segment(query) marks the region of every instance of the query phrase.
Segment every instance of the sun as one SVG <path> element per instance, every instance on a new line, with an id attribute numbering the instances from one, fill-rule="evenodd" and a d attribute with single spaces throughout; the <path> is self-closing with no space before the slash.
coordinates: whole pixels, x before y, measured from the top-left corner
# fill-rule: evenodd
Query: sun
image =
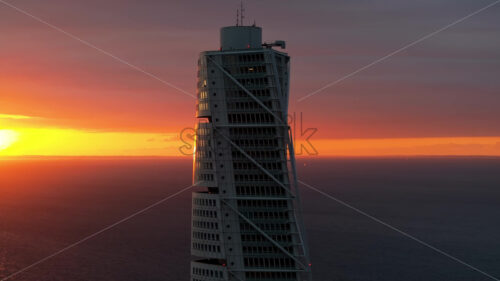
<path id="1" fill-rule="evenodd" d="M 0 130 L 0 151 L 5 149 L 7 148 L 15 142 L 17 141 L 18 137 L 18 133 L 14 131 L 10 130 L 7 130 L 3 129 L 5 130 Z"/>

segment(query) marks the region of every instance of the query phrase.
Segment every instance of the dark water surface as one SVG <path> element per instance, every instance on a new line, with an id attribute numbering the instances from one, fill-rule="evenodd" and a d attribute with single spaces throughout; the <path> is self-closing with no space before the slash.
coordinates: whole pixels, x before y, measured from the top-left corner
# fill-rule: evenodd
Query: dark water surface
<path id="1" fill-rule="evenodd" d="M 387 159 L 340 158 L 336 159 L 305 159 L 298 161 L 300 179 L 365 212 L 446 252 L 483 271 L 500 279 L 500 158 L 409 158 Z M 49 159 L 0 160 L 0 279 L 53 253 L 191 184 L 192 163 L 190 159 L 124 159 Z M 310 189 L 302 187 L 304 216 L 310 244 L 315 281 L 332 280 L 376 280 L 399 281 L 404 280 L 449 281 L 493 280 L 386 227 Z M 190 191 L 186 191 L 158 206 L 26 271 L 12 279 L 36 281 L 53 280 L 189 280 Z"/>

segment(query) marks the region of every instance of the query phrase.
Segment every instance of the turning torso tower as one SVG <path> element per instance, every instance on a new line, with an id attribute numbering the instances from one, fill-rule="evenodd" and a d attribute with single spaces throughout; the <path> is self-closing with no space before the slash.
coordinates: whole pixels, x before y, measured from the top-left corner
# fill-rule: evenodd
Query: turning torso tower
<path id="1" fill-rule="evenodd" d="M 261 27 L 237 25 L 221 28 L 220 50 L 201 52 L 198 62 L 197 118 L 193 180 L 199 191 L 192 193 L 192 220 L 191 253 L 198 258 L 191 263 L 191 281 L 242 280 L 246 281 L 257 280 L 310 280 L 310 266 L 300 211 L 300 204 L 295 171 L 295 162 L 291 130 L 287 123 L 287 116 L 289 93 L 289 55 L 272 48 L 277 47 L 285 48 L 285 42 L 279 41 L 269 44 L 262 44 L 262 31 Z"/>

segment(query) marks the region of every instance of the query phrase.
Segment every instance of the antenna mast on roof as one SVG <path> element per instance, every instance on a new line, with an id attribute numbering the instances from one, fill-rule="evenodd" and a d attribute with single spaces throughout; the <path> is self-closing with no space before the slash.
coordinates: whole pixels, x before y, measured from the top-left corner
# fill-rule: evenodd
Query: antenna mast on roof
<path id="1" fill-rule="evenodd" d="M 239 26 L 239 19 L 240 21 L 239 16 L 239 9 L 237 9 L 236 18 L 236 26 Z"/>
<path id="2" fill-rule="evenodd" d="M 243 26 L 244 14 L 245 9 L 244 8 L 243 1 L 241 1 L 241 5 L 240 12 L 241 10 L 240 21 L 240 25 Z"/>

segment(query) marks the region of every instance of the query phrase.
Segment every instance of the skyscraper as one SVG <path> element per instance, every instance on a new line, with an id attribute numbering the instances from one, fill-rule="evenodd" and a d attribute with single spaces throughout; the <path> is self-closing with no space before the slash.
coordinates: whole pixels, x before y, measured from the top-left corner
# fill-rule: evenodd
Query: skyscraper
<path id="1" fill-rule="evenodd" d="M 191 281 L 242 280 L 310 280 L 310 267 L 300 211 L 300 204 L 295 171 L 295 162 L 292 136 L 287 120 L 289 89 L 289 55 L 273 48 L 285 48 L 285 41 L 262 44 L 262 28 L 255 26 L 236 25 L 222 28 L 220 34 L 220 50 L 201 52 L 198 62 L 198 75 L 196 116 L 199 120 L 196 129 L 193 181 L 202 190 L 192 193 L 192 233 L 191 254 L 199 258 L 191 263 Z"/>

